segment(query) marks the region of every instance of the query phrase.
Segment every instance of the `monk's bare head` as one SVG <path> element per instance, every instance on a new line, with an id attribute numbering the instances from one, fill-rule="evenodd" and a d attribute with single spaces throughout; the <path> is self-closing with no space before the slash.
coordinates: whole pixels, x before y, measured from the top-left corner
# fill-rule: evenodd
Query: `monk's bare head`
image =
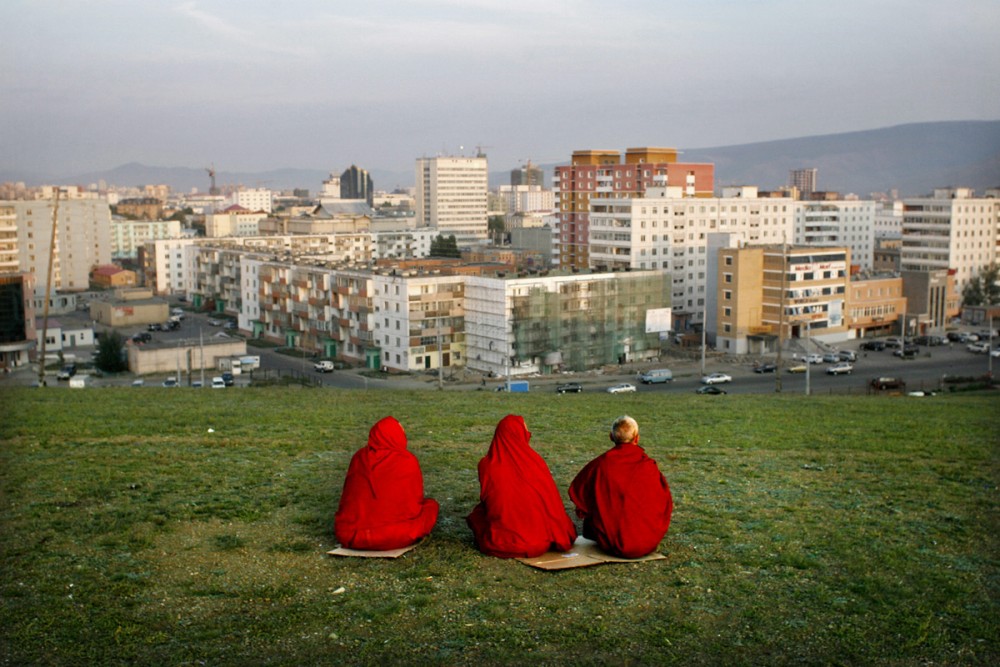
<path id="1" fill-rule="evenodd" d="M 617 418 L 612 425 L 610 433 L 611 440 L 616 444 L 623 444 L 634 443 L 638 441 L 639 431 L 637 422 L 630 416 L 624 415 Z"/>

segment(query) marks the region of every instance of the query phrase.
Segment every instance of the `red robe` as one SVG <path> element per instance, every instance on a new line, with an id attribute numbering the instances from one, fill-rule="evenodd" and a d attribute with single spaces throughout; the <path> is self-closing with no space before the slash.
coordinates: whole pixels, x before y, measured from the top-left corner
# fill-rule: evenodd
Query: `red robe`
<path id="1" fill-rule="evenodd" d="M 549 550 L 567 551 L 576 539 L 576 529 L 565 508 L 551 473 L 542 457 L 530 447 L 530 435 L 521 416 L 508 415 L 499 422 L 487 454 L 479 463 L 478 469 L 481 488 L 480 502 L 466 518 L 478 549 L 485 554 L 502 558 L 535 557 Z"/>
<path id="2" fill-rule="evenodd" d="M 671 493 L 667 482 L 655 462 L 636 444 L 622 444 L 614 447 L 589 463 L 578 474 L 569 488 L 569 495 L 576 507 L 578 516 L 584 519 L 584 536 L 597 542 L 600 548 L 610 554 L 627 558 L 639 558 L 654 551 L 668 530 L 673 506 Z"/>
<path id="3" fill-rule="evenodd" d="M 424 497 L 422 474 L 417 458 L 406 449 L 407 443 L 405 432 L 397 420 L 387 416 L 370 429 L 368 444 L 355 453 L 349 465 L 338 509 L 335 516 L 335 535 L 341 546 L 361 550 L 388 550 L 409 546 L 430 533 L 436 521 L 439 508 L 436 500 Z"/>

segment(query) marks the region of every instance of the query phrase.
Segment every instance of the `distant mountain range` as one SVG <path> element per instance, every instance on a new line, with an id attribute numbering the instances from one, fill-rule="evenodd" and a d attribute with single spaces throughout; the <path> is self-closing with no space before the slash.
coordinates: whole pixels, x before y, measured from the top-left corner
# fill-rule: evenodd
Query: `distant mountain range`
<path id="1" fill-rule="evenodd" d="M 680 160 L 687 162 L 714 162 L 716 185 L 756 185 L 766 190 L 785 185 L 791 169 L 816 167 L 819 190 L 837 191 L 866 197 L 871 193 L 896 189 L 902 197 L 929 194 L 935 187 L 968 186 L 981 193 L 987 188 L 1000 187 L 1000 121 L 950 121 L 901 125 L 880 129 L 711 148 L 682 149 Z M 65 176 L 18 173 L 12 170 L 0 171 L 0 181 L 24 181 L 30 185 L 50 183 L 90 185 L 101 181 L 114 186 L 137 186 L 147 184 L 166 184 L 181 192 L 209 190 L 209 178 L 204 168 L 160 167 L 129 163 L 107 171 Z M 217 172 L 216 181 L 220 186 L 236 184 L 274 189 L 305 188 L 315 195 L 329 171 L 287 168 L 261 172 Z M 368 167 L 376 188 L 389 190 L 413 185 L 414 171 L 391 171 Z M 509 182 L 509 169 L 490 172 L 490 187 Z M 543 165 L 549 181 L 556 163 Z M 578 148 L 603 148 L 581 144 Z"/>

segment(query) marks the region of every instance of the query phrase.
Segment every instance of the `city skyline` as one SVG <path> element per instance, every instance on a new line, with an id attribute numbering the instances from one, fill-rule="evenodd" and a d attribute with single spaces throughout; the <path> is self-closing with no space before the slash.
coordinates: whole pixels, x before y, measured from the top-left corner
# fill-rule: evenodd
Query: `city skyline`
<path id="1" fill-rule="evenodd" d="M 1000 67 L 1000 46 L 990 33 L 1000 20 L 1000 5 L 982 0 L 966 0 L 946 5 L 927 2 L 846 2 L 809 6 L 784 0 L 750 3 L 722 1 L 675 7 L 660 3 L 392 1 L 343 6 L 304 0 L 281 4 L 208 0 L 160 3 L 86 0 L 70 3 L 13 1 L 0 8 L 7 31 L 0 50 L 0 75 L 5 92 L 0 105 L 0 170 L 67 174 L 106 169 L 130 162 L 195 167 L 221 162 L 240 169 L 339 168 L 352 163 L 371 169 L 412 170 L 416 157 L 473 154 L 482 146 L 495 169 L 567 160 L 574 149 L 652 145 L 708 147 L 862 130 L 928 120 L 995 120 Z"/>

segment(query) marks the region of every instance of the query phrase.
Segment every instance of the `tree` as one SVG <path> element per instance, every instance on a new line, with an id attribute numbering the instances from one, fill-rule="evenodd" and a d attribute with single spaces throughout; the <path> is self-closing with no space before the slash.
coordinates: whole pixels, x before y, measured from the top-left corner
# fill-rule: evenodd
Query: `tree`
<path id="1" fill-rule="evenodd" d="M 457 246 L 456 236 L 452 235 L 445 237 L 439 234 L 431 243 L 430 254 L 431 257 L 453 258 L 460 258 L 461 254 Z"/>
<path id="2" fill-rule="evenodd" d="M 503 215 L 493 215 L 488 217 L 488 231 L 489 235 L 492 240 L 494 245 L 501 245 L 505 232 L 505 224 Z"/>
<path id="3" fill-rule="evenodd" d="M 116 331 L 112 330 L 103 332 L 98 335 L 98 350 L 94 365 L 103 372 L 115 373 L 127 370 L 127 363 L 124 357 L 124 338 Z"/>
<path id="4" fill-rule="evenodd" d="M 993 264 L 981 269 L 979 275 L 970 280 L 963 290 L 963 304 L 970 306 L 990 305 L 1000 303 L 1000 265 Z"/>

